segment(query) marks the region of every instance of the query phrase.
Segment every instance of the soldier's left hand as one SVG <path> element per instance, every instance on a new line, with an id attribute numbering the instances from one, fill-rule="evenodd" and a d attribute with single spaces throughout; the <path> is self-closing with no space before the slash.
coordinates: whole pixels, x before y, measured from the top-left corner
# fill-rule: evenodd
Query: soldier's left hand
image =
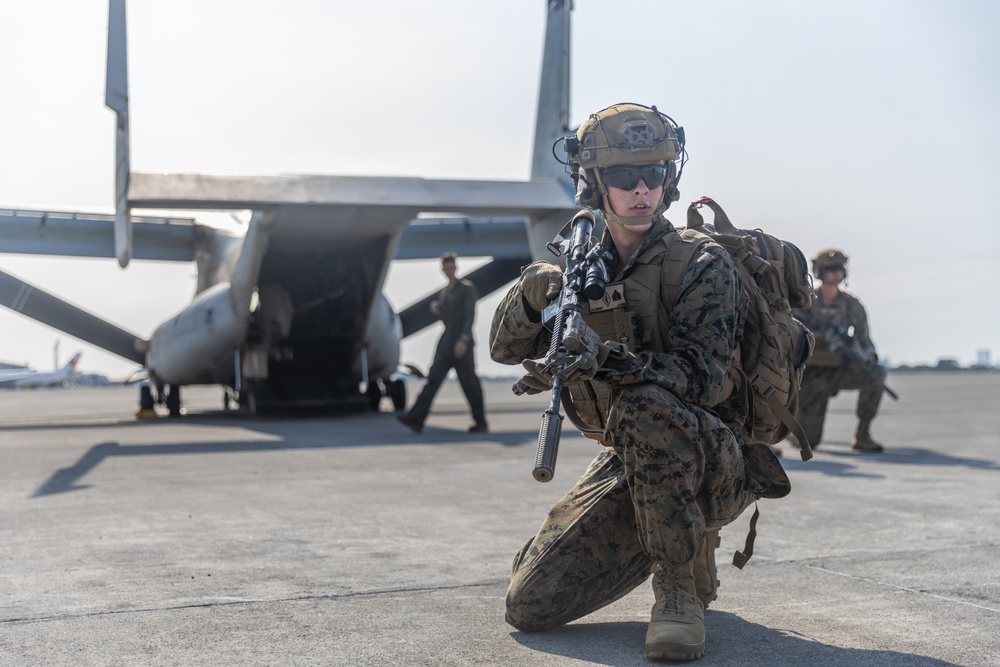
<path id="1" fill-rule="evenodd" d="M 518 380 L 514 387 L 515 394 L 525 394 L 533 395 L 551 390 L 552 386 L 552 375 L 544 372 L 544 364 L 530 360 L 524 360 L 522 365 L 528 372 Z"/>
<path id="2" fill-rule="evenodd" d="M 551 390 L 554 373 L 559 369 L 563 369 L 564 382 L 578 382 L 592 379 L 610 358 L 620 359 L 627 355 L 627 350 L 620 344 L 599 343 L 591 348 L 585 349 L 581 353 L 573 355 L 564 354 L 539 362 L 532 360 L 526 360 L 521 364 L 527 372 L 519 381 L 523 393 L 534 394 Z"/>

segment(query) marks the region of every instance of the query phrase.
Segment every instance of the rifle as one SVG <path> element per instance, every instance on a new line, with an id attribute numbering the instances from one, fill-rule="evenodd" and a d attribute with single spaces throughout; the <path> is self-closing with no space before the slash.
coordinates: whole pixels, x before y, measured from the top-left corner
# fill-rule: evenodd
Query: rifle
<path id="1" fill-rule="evenodd" d="M 602 243 L 593 243 L 592 232 L 600 214 L 590 209 L 585 209 L 578 212 L 567 225 L 572 230 L 568 245 L 564 238 L 562 244 L 548 243 L 548 249 L 558 256 L 565 254 L 566 258 L 562 289 L 558 299 L 545 309 L 545 315 L 554 310 L 551 342 L 543 370 L 553 378 L 550 405 L 543 413 L 539 432 L 533 476 L 538 482 L 549 482 L 554 474 L 563 417 L 560 413 L 560 401 L 565 382 L 600 345 L 599 336 L 582 321 L 583 299 L 600 299 L 603 295 L 609 278 L 606 263 L 612 257 L 610 252 Z M 515 394 L 523 394 L 527 389 L 520 381 L 512 387 Z"/>
<path id="2" fill-rule="evenodd" d="M 847 358 L 848 362 L 859 366 L 868 377 L 876 381 L 887 394 L 894 400 L 899 400 L 898 394 L 887 385 L 881 377 L 875 373 L 872 363 L 861 354 L 852 344 L 853 340 L 847 328 L 835 319 L 831 318 L 826 325 L 821 324 L 812 312 L 804 311 L 805 318 L 825 335 L 831 350 L 835 352 L 839 351 L 844 353 Z"/>

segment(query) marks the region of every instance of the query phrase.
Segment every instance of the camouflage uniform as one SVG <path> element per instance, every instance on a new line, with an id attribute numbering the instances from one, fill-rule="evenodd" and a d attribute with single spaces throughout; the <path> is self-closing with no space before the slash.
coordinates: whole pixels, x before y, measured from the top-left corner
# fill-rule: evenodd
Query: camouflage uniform
<path id="1" fill-rule="evenodd" d="M 832 349 L 823 328 L 831 319 L 848 328 L 853 327 L 852 344 L 864 358 L 877 358 L 874 345 L 870 337 L 867 315 L 864 307 L 856 297 L 842 290 L 832 304 L 824 304 L 817 289 L 809 309 L 792 312 L 813 331 L 816 341 L 814 352 L 807 362 L 800 391 L 796 417 L 812 446 L 820 444 L 829 399 L 843 390 L 860 390 L 855 413 L 861 423 L 868 424 L 876 417 L 883 393 L 881 384 L 885 379 L 885 369 L 877 364 L 872 366 L 872 375 L 867 374 L 859 365 L 850 362 L 841 351 Z"/>
<path id="2" fill-rule="evenodd" d="M 610 390 L 611 400 L 604 440 L 610 445 L 599 454 L 573 489 L 550 510 L 540 530 L 516 556 L 507 597 L 507 621 L 523 631 L 539 631 L 572 621 L 622 597 L 646 579 L 654 562 L 681 567 L 694 561 L 705 549 L 706 530 L 734 521 L 761 491 L 745 473 L 743 437 L 719 416 L 726 413 L 727 375 L 748 305 L 729 254 L 713 242 L 705 242 L 683 272 L 677 304 L 662 316 L 667 325 L 661 339 L 633 350 L 633 355 L 600 371 L 593 381 Z M 490 334 L 491 356 L 495 361 L 512 364 L 546 355 L 551 336 L 525 302 L 518 283 L 507 294 L 494 315 Z M 636 258 L 676 230 L 662 218 L 636 253 Z M 635 267 L 635 257 L 625 267 L 612 267 L 613 282 L 628 281 Z M 667 242 L 678 242 L 676 233 Z M 613 245 L 607 234 L 603 242 Z"/>

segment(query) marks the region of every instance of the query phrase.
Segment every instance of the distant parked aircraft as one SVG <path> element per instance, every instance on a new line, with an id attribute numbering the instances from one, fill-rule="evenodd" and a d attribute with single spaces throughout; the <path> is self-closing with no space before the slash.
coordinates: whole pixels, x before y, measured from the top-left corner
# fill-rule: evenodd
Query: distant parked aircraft
<path id="1" fill-rule="evenodd" d="M 28 369 L 20 370 L 0 370 L 0 388 L 24 388 L 45 387 L 59 384 L 79 374 L 76 368 L 82 353 L 77 352 L 65 366 L 54 371 L 42 372 Z"/>

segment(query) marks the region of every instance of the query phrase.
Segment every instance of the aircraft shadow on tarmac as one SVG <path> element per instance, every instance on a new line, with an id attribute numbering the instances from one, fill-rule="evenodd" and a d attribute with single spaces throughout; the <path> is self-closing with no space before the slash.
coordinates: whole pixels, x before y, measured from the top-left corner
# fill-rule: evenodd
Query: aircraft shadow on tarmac
<path id="1" fill-rule="evenodd" d="M 706 655 L 697 663 L 706 667 L 713 665 L 766 665 L 770 667 L 800 667 L 804 665 L 878 665 L 884 667 L 960 667 L 956 664 L 934 658 L 895 651 L 846 648 L 828 645 L 796 633 L 752 623 L 734 614 L 710 609 L 706 613 Z M 511 637 L 521 645 L 540 652 L 574 658 L 592 663 L 624 667 L 651 664 L 641 655 L 647 624 L 643 622 L 599 623 L 578 622 L 542 633 L 511 632 Z"/>
<path id="2" fill-rule="evenodd" d="M 193 414 L 180 421 L 121 422 L 122 426 L 154 427 L 158 424 L 195 424 L 202 426 L 242 427 L 255 432 L 274 436 L 273 440 L 194 441 L 149 445 L 121 444 L 114 440 L 93 445 L 73 466 L 56 470 L 31 496 L 39 497 L 89 488 L 79 480 L 109 457 L 151 456 L 254 452 L 268 451 L 411 445 L 432 446 L 455 444 L 497 444 L 507 447 L 535 445 L 538 435 L 536 430 L 475 433 L 428 426 L 421 434 L 412 433 L 403 426 L 387 421 L 393 418 L 388 414 L 330 418 L 274 419 L 236 417 L 221 412 Z M 58 428 L 79 428 L 85 425 L 61 424 Z M 375 424 L 370 420 L 385 420 L 384 424 Z"/>

